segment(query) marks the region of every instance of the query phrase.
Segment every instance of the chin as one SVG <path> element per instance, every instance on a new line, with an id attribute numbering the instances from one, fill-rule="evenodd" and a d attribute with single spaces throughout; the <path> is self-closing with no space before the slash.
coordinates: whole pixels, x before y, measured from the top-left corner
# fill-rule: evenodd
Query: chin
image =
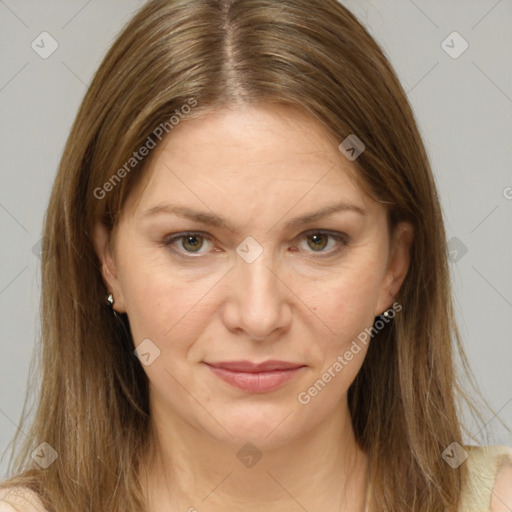
<path id="1" fill-rule="evenodd" d="M 291 400 L 288 406 L 259 402 L 253 402 L 239 407 L 232 405 L 228 408 L 229 413 L 222 415 L 217 418 L 224 428 L 210 433 L 224 443 L 231 445 L 237 450 L 249 442 L 262 450 L 267 450 L 277 448 L 300 436 L 300 421 L 297 421 L 295 412 L 300 410 Z M 307 430 L 305 425 L 303 430 Z"/>

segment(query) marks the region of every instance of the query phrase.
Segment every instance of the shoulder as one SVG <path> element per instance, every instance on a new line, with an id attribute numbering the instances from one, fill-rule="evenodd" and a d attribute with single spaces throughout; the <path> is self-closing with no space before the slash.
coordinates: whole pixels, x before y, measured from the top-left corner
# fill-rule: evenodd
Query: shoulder
<path id="1" fill-rule="evenodd" d="M 498 470 L 492 495 L 491 512 L 509 512 L 512 508 L 512 450 L 511 448 L 510 453 L 506 454 L 502 459 Z"/>
<path id="2" fill-rule="evenodd" d="M 27 487 L 17 486 L 0 488 L 0 512 L 47 512 L 37 494 Z"/>
<path id="3" fill-rule="evenodd" d="M 463 505 L 461 510 L 475 512 L 510 512 L 512 508 L 512 448 L 507 446 L 463 446 L 467 454 L 468 478 L 462 498 Z"/>

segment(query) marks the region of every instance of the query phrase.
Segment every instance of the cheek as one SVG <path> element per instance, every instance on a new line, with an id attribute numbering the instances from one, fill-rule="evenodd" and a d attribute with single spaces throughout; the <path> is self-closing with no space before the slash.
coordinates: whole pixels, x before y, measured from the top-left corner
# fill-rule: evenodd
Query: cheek
<path id="1" fill-rule="evenodd" d="M 162 334 L 172 329 L 174 324 L 191 309 L 193 297 L 180 280 L 176 279 L 165 264 L 161 256 L 162 249 L 149 249 L 131 244 L 130 248 L 126 243 L 119 246 L 118 275 L 135 344 L 147 338 L 151 339 L 160 346 Z"/>
<path id="2" fill-rule="evenodd" d="M 348 342 L 366 327 L 373 324 L 376 306 L 378 301 L 383 270 L 379 265 L 374 262 L 366 264 L 362 257 L 359 262 L 332 273 L 326 281 L 313 283 L 303 283 L 303 294 L 310 297 L 306 303 L 312 304 L 311 309 L 323 324 L 329 327 L 330 338 L 336 340 L 338 344 Z"/>
<path id="3" fill-rule="evenodd" d="M 336 407 L 340 399 L 347 391 L 361 368 L 371 340 L 371 328 L 374 322 L 374 313 L 378 298 L 381 269 L 375 266 L 375 271 L 366 271 L 347 270 L 321 287 L 309 298 L 316 318 L 312 320 L 309 329 L 316 342 L 308 347 L 312 358 L 313 376 L 306 385 L 301 388 L 297 398 L 302 407 L 307 405 L 308 415 L 321 416 Z"/>
<path id="4" fill-rule="evenodd" d="M 171 339 L 179 343 L 171 344 L 177 349 L 186 342 L 187 338 L 192 338 L 194 332 L 199 331 L 208 318 L 201 301 L 209 288 L 206 283 L 200 283 L 205 286 L 192 287 L 168 278 L 158 279 L 158 274 L 154 274 L 132 280 L 127 290 L 126 306 L 135 343 L 138 339 L 151 338 L 160 346 L 164 347 Z"/>

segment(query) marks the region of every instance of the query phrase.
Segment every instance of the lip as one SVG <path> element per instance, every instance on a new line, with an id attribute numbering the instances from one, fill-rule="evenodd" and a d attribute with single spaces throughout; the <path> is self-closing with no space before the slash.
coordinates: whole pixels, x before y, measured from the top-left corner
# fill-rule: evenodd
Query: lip
<path id="1" fill-rule="evenodd" d="M 229 384 L 234 386 L 247 392 L 258 393 L 268 392 L 279 388 L 296 376 L 305 365 L 283 361 L 272 360 L 259 363 L 255 363 L 248 361 L 237 361 L 206 363 L 212 372 L 218 377 Z"/>
<path id="2" fill-rule="evenodd" d="M 276 360 L 269 360 L 259 363 L 255 363 L 245 360 L 239 360 L 241 361 L 218 362 L 205 363 L 212 367 L 235 371 L 248 373 L 265 372 L 277 370 L 288 370 L 295 369 L 306 366 L 302 364 Z"/>

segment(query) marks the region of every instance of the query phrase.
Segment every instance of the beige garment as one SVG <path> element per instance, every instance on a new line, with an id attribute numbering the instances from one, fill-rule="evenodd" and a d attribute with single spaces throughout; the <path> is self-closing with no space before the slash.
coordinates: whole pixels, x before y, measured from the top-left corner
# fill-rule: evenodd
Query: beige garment
<path id="1" fill-rule="evenodd" d="M 463 494 L 462 501 L 460 508 L 460 512 L 491 512 L 491 502 L 492 494 L 498 470 L 502 463 L 506 462 L 507 456 L 512 463 L 512 448 L 507 446 L 486 446 L 482 447 L 472 446 L 464 446 L 465 450 L 468 452 L 469 474 L 468 486 Z M 512 503 L 506 505 L 512 508 Z"/>
<path id="2" fill-rule="evenodd" d="M 37 495 L 30 490 L 20 486 L 6 489 L 0 489 L 0 512 L 47 512 Z"/>
<path id="3" fill-rule="evenodd" d="M 469 478 L 468 485 L 463 495 L 460 512 L 491 512 L 491 499 L 497 472 L 501 464 L 508 456 L 512 463 L 512 448 L 505 446 L 464 446 L 468 456 L 467 461 L 469 472 Z M 0 490 L 0 512 L 47 512 L 36 495 L 26 488 L 19 487 Z"/>

